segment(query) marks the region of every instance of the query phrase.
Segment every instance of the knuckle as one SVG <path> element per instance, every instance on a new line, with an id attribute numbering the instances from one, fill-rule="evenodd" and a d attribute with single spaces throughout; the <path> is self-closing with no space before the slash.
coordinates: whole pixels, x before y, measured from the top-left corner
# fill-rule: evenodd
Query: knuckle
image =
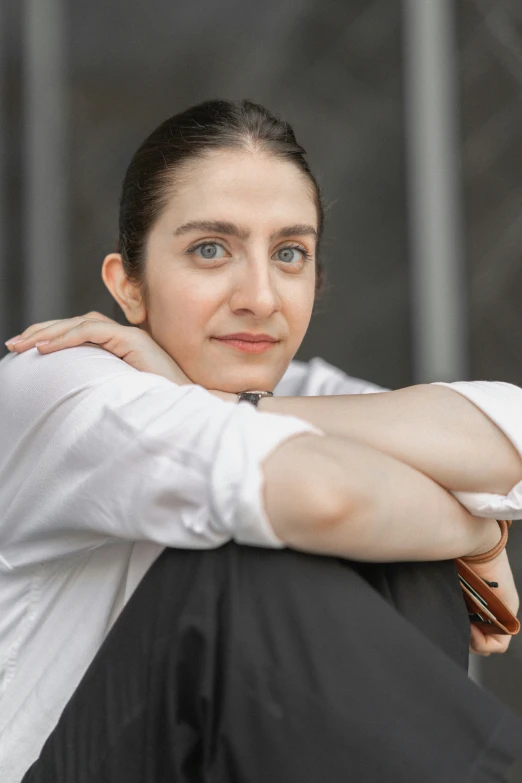
<path id="1" fill-rule="evenodd" d="M 22 337 L 29 337 L 44 327 L 40 324 L 35 324 L 26 328 L 21 334 Z"/>

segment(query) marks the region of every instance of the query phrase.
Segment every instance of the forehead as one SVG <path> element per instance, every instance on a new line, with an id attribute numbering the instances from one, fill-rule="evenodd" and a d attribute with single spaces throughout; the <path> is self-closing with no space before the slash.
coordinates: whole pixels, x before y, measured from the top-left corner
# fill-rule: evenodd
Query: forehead
<path id="1" fill-rule="evenodd" d="M 246 225 L 266 223 L 273 225 L 279 223 L 310 223 L 317 227 L 317 214 L 311 183 L 295 164 L 262 152 L 237 150 L 223 150 L 207 153 L 204 157 L 188 162 L 179 170 L 174 189 L 166 208 L 168 212 L 181 222 L 205 218 L 242 221 Z"/>

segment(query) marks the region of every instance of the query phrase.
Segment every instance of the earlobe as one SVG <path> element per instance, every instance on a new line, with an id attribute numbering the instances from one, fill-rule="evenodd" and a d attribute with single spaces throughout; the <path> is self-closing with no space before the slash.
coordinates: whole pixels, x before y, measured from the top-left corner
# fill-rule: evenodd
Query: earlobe
<path id="1" fill-rule="evenodd" d="M 104 283 L 113 297 L 121 307 L 128 321 L 134 325 L 142 324 L 146 320 L 147 314 L 145 306 L 139 285 L 128 278 L 124 270 L 122 256 L 118 253 L 111 253 L 104 258 L 101 275 Z"/>

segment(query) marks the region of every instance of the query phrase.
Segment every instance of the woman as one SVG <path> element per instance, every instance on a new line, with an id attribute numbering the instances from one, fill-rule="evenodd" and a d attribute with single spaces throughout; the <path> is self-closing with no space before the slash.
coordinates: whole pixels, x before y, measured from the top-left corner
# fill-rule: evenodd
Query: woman
<path id="1" fill-rule="evenodd" d="M 127 170 L 121 199 L 119 251 L 103 261 L 103 280 L 133 326 L 124 328 L 99 315 L 29 327 L 0 366 L 0 439 L 1 577 L 2 700 L 0 704 L 0 769 L 3 781 L 18 781 L 46 744 L 23 781 L 337 781 L 498 780 L 522 748 L 519 722 L 510 712 L 467 680 L 465 669 L 469 627 L 451 558 L 491 550 L 500 538 L 495 517 L 516 517 L 521 509 L 518 407 L 522 391 L 504 384 L 450 384 L 363 396 L 349 393 L 378 390 L 348 378 L 321 362 L 289 365 L 307 329 L 322 271 L 317 255 L 324 221 L 319 190 L 290 127 L 255 104 L 211 101 L 168 119 L 140 147 Z M 505 551 L 481 569 L 515 613 L 519 604 Z M 472 645 L 481 653 L 506 650 L 507 642 L 473 628 Z M 259 399 L 258 408 L 238 402 L 237 392 L 276 389 L 287 395 Z"/>

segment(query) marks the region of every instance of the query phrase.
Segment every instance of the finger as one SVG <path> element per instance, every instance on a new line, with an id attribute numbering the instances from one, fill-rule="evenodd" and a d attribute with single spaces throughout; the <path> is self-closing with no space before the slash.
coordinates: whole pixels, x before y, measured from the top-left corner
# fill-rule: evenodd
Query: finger
<path id="1" fill-rule="evenodd" d="M 475 624 L 471 624 L 470 629 L 470 649 L 474 654 L 487 656 L 490 654 L 483 650 L 483 646 L 485 642 L 485 636 Z"/>
<path id="2" fill-rule="evenodd" d="M 81 323 L 84 317 L 80 316 L 69 319 L 62 319 L 49 323 L 41 328 L 37 328 L 37 325 L 30 328 L 25 336 L 21 334 L 22 340 L 8 347 L 13 352 L 21 353 L 26 351 L 35 346 L 37 342 L 53 339 L 68 331 L 75 325 Z"/>
<path id="3" fill-rule="evenodd" d="M 492 653 L 496 653 L 500 654 L 504 653 L 508 650 L 511 640 L 511 636 L 507 635 L 495 635 L 488 637 L 491 641 L 489 642 L 490 648 Z"/>
<path id="4" fill-rule="evenodd" d="M 85 343 L 99 345 L 120 358 L 124 358 L 132 348 L 136 346 L 136 341 L 144 339 L 140 329 L 102 321 L 83 320 L 64 333 L 60 334 L 45 344 L 37 347 L 40 354 L 46 354 L 66 348 L 78 346 Z"/>
<path id="5" fill-rule="evenodd" d="M 99 320 L 104 321 L 109 323 L 113 323 L 117 324 L 118 322 L 112 319 L 107 316 L 96 311 L 91 311 L 87 313 L 81 318 L 92 320 Z"/>
<path id="6" fill-rule="evenodd" d="M 22 353 L 35 345 L 37 340 L 46 340 L 54 338 L 63 331 L 66 331 L 71 328 L 71 324 L 78 323 L 84 320 L 106 321 L 107 323 L 116 324 L 118 322 L 101 313 L 96 310 L 92 310 L 82 315 L 71 318 L 62 318 L 52 321 L 47 321 L 29 326 L 18 336 L 18 342 L 13 345 L 6 345 L 11 350 L 15 349 L 18 353 Z M 40 334 L 41 330 L 46 330 L 50 327 L 55 325 L 59 328 L 57 332 L 47 332 Z M 26 339 L 33 342 L 24 342 Z"/>
<path id="7" fill-rule="evenodd" d="M 43 328 L 58 322 L 55 320 L 32 325 L 26 329 L 14 338 L 10 338 L 10 340 L 6 341 L 6 344 L 11 351 L 11 342 L 15 339 L 19 341 L 25 338 L 30 334 L 39 329 Z"/>
<path id="8" fill-rule="evenodd" d="M 509 645 L 510 639 L 511 637 L 508 635 L 497 635 L 485 635 L 485 647 L 488 652 L 495 653 L 502 653 L 506 651 Z"/>
<path id="9" fill-rule="evenodd" d="M 24 340 L 30 338 L 30 337 L 43 329 L 46 329 L 54 325 L 59 324 L 69 323 L 73 321 L 73 319 L 55 319 L 50 321 L 33 324 L 25 329 L 17 338 Z"/>
<path id="10" fill-rule="evenodd" d="M 90 311 L 84 315 L 76 317 L 64 319 L 56 319 L 33 324 L 28 327 L 16 337 L 18 342 L 11 344 L 9 340 L 5 343 L 10 351 L 23 352 L 34 346 L 35 343 L 23 342 L 29 340 L 38 334 L 38 340 L 43 339 L 48 339 L 47 332 L 43 338 L 38 332 L 56 324 L 62 324 L 65 331 L 69 328 L 71 323 L 78 322 L 84 319 L 101 320 L 111 323 L 118 323 L 97 311 Z M 56 336 L 54 332 L 51 336 Z"/>
<path id="11" fill-rule="evenodd" d="M 480 628 L 475 624 L 471 624 L 471 633 L 470 646 L 472 650 L 478 654 L 487 655 L 494 653 L 498 654 L 506 651 L 509 645 L 511 637 L 507 635 L 492 635 L 484 634 Z"/>
<path id="12" fill-rule="evenodd" d="M 22 332 L 21 332 L 20 336 L 26 336 L 34 331 L 39 329 L 44 328 L 57 322 L 61 320 L 71 320 L 69 319 L 52 319 L 47 321 L 36 323 L 37 324 L 32 324 L 28 327 Z"/>

